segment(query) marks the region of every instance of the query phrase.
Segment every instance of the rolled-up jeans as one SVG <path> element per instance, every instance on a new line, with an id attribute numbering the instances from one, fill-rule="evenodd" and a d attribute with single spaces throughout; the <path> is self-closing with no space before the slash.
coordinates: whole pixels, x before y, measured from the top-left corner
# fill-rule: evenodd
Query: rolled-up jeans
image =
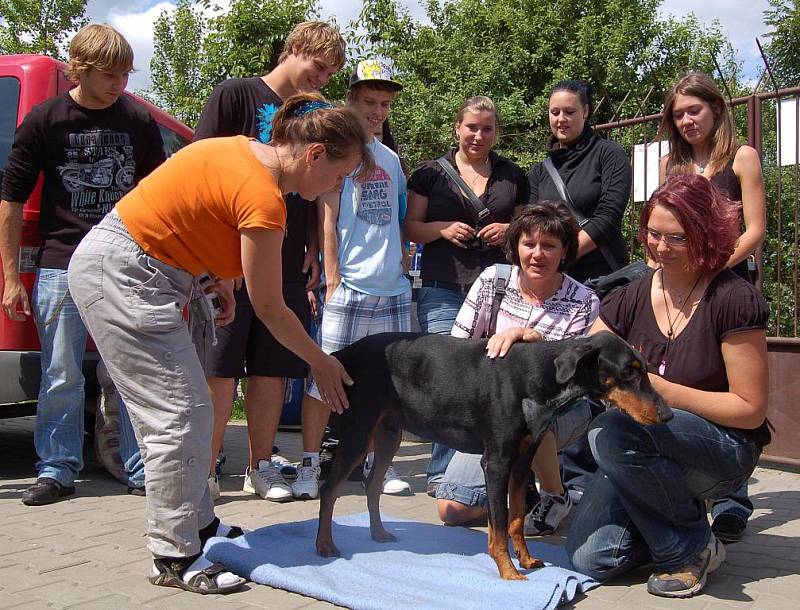
<path id="1" fill-rule="evenodd" d="M 680 409 L 673 409 L 674 417 L 665 424 L 643 426 L 618 410 L 610 410 L 597 417 L 589 428 L 589 442 L 599 467 L 574 514 L 566 545 L 570 557 L 577 570 L 601 582 L 652 561 L 657 572 L 672 572 L 694 560 L 708 543 L 710 530 L 706 514 L 705 500 L 722 497 L 738 489 L 755 468 L 761 449 L 737 431 L 716 425 L 701 417 Z"/>
<path id="2" fill-rule="evenodd" d="M 154 556 L 179 558 L 201 553 L 199 530 L 213 521 L 214 509 L 207 483 L 213 417 L 210 393 L 182 311 L 197 287 L 197 279 L 187 272 L 164 263 L 146 254 L 132 238 L 116 212 L 110 212 L 81 242 L 72 257 L 69 269 L 70 291 L 126 406 L 143 454 L 147 500 L 148 547 Z"/>
<path id="3" fill-rule="evenodd" d="M 425 333 L 450 334 L 457 315 L 466 297 L 464 293 L 444 288 L 423 286 L 419 290 L 417 304 L 417 315 L 421 330 Z M 433 442 L 431 450 L 431 457 L 427 467 L 427 485 L 438 485 L 455 451 L 447 446 Z"/>

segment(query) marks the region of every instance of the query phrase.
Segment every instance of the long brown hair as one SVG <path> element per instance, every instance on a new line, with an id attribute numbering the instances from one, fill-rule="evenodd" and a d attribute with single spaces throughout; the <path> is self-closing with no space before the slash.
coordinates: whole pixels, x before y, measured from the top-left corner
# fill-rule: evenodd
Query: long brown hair
<path id="1" fill-rule="evenodd" d="M 713 145 L 709 163 L 713 174 L 725 167 L 736 155 L 737 145 L 730 111 L 720 91 L 714 82 L 708 75 L 698 72 L 690 72 L 678 81 L 667 94 L 659 130 L 660 137 L 667 137 L 670 147 L 667 160 L 666 175 L 686 173 L 692 173 L 689 166 L 693 163 L 690 144 L 682 137 L 674 121 L 673 112 L 676 98 L 678 94 L 696 97 L 708 103 L 716 117 L 712 133 Z"/>

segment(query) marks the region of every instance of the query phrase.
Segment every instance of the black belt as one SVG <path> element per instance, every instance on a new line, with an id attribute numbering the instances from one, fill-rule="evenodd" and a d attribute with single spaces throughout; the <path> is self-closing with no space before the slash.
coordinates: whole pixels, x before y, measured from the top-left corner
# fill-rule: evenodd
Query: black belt
<path id="1" fill-rule="evenodd" d="M 473 284 L 459 284 L 454 282 L 450 282 L 437 280 L 430 280 L 422 279 L 422 287 L 428 287 L 446 289 L 463 294 L 467 294 Z"/>

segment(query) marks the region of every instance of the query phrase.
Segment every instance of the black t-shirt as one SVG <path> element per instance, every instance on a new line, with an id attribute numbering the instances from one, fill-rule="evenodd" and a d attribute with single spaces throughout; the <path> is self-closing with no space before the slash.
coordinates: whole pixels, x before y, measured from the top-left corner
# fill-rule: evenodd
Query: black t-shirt
<path id="1" fill-rule="evenodd" d="M 422 278 L 464 284 L 470 284 L 475 281 L 483 269 L 493 264 L 506 262 L 502 249 L 498 247 L 489 247 L 485 249 L 462 249 L 445 239 L 440 238 L 425 245 L 422 256 Z M 472 219 L 465 207 L 470 205 L 434 159 L 424 162 L 415 169 L 408 182 L 408 189 L 428 199 L 425 222 L 448 221 L 458 221 L 473 225 Z M 479 198 L 496 222 L 509 223 L 516 206 L 525 204 L 528 200 L 528 188 L 524 172 L 510 160 L 490 152 L 491 171 L 485 192 Z M 457 169 L 454 149 L 447 156 L 452 166 Z"/>
<path id="2" fill-rule="evenodd" d="M 211 137 L 242 135 L 267 143 L 271 137 L 272 117 L 284 101 L 259 77 L 238 79 L 229 79 L 217 85 L 205 105 L 194 134 L 194 141 Z M 287 214 L 286 233 L 282 249 L 282 273 L 284 283 L 305 283 L 307 278 L 301 273 L 307 239 L 308 215 L 315 210 L 308 208 L 314 204 L 296 195 L 287 195 L 286 200 Z"/>
<path id="3" fill-rule="evenodd" d="M 2 197 L 5 201 L 25 202 L 31 195 L 40 172 L 45 174 L 39 220 L 39 231 L 43 242 L 35 263 L 42 268 L 66 269 L 72 254 L 80 241 L 114 206 L 118 200 L 165 159 L 161 135 L 156 122 L 146 108 L 124 95 L 106 109 L 87 109 L 77 104 L 67 92 L 32 108 L 17 130 L 3 180 Z"/>
<path id="4" fill-rule="evenodd" d="M 652 271 L 642 278 L 610 293 L 601 304 L 600 317 L 606 325 L 640 352 L 646 360 L 649 372 L 660 373 L 664 379 L 689 387 L 710 392 L 725 392 L 730 389 L 721 347 L 723 341 L 729 334 L 754 329 L 766 329 L 770 310 L 765 300 L 757 289 L 729 270 L 723 270 L 712 281 L 687 325 L 670 344 L 658 326 L 651 301 Z M 768 433 L 765 425 L 758 429 L 742 431 L 745 436 L 756 439 L 758 434 Z"/>
<path id="5" fill-rule="evenodd" d="M 624 149 L 618 144 L 599 137 L 587 124 L 578 142 L 567 148 L 555 148 L 552 139 L 548 144 L 547 152 L 565 185 L 574 205 L 589 221 L 582 227 L 597 245 L 605 244 L 619 265 L 627 264 L 628 259 L 627 248 L 622 235 L 622 218 L 630 196 L 632 180 L 632 169 Z M 579 259 L 568 268 L 569 275 L 580 282 L 609 273 L 613 270 L 608 264 L 599 249 L 595 249 Z M 548 199 L 560 200 L 561 196 L 542 163 L 537 163 L 528 174 L 531 202 Z"/>

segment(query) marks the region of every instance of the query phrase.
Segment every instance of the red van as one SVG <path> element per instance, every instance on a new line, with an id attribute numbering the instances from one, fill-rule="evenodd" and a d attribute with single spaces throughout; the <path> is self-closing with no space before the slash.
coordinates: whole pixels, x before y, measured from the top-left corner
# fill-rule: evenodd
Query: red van
<path id="1" fill-rule="evenodd" d="M 63 76 L 66 64 L 41 55 L 0 55 L 0 181 L 6 167 L 16 128 L 33 107 L 75 86 Z M 32 317 L 23 322 L 12 321 L 0 312 L 0 418 L 32 414 L 38 394 L 40 375 L 39 345 L 36 329 Z M 38 227 L 42 182 L 42 177 L 23 209 L 23 225 L 21 237 L 19 266 L 22 281 L 30 293 L 34 282 L 34 262 L 39 244 Z M 126 92 L 131 97 L 148 109 L 159 125 L 167 157 L 191 141 L 193 133 L 191 129 L 145 100 Z M 95 403 L 97 388 L 94 371 L 98 356 L 90 343 L 84 363 L 87 402 Z M 3 285 L 0 268 L 0 292 Z"/>

